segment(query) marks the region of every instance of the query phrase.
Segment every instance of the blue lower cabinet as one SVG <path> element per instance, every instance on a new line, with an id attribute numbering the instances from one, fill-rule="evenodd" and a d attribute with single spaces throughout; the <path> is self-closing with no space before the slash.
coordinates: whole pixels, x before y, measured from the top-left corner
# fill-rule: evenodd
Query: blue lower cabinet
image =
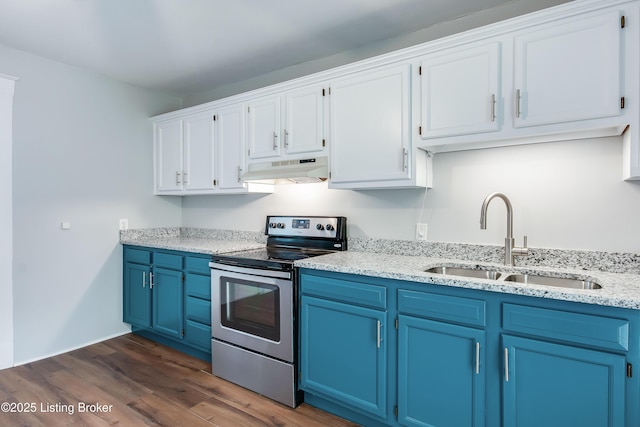
<path id="1" fill-rule="evenodd" d="M 387 387 L 386 332 L 388 328 L 386 312 L 339 302 L 308 296 L 301 296 L 301 329 L 300 333 L 301 371 L 300 385 L 304 391 L 321 395 L 338 403 L 346 405 L 359 411 L 383 418 L 387 417 Z"/>
<path id="2" fill-rule="evenodd" d="M 167 250 L 158 251 L 142 249 L 125 245 L 124 250 L 123 301 L 123 320 L 132 325 L 134 331 L 144 336 L 206 360 L 210 360 L 211 333 L 210 314 L 211 310 L 210 293 L 210 277 L 205 269 L 211 257 Z"/>
<path id="3" fill-rule="evenodd" d="M 152 315 L 151 292 L 150 280 L 151 266 L 147 265 L 124 262 L 123 293 L 123 320 L 130 324 L 143 327 L 152 327 Z"/>
<path id="4" fill-rule="evenodd" d="M 459 426 L 480 427 L 485 425 L 485 414 L 484 403 L 486 368 L 484 347 L 486 343 L 484 331 L 471 328 L 407 316 L 399 315 L 398 328 L 398 422 L 404 426 L 422 426 L 455 427 Z"/>
<path id="5" fill-rule="evenodd" d="M 184 335 L 183 324 L 184 315 L 183 314 L 183 275 L 182 271 L 171 270 L 163 268 L 154 268 L 153 310 L 153 327 L 155 331 L 176 338 L 180 338 Z"/>
<path id="6" fill-rule="evenodd" d="M 625 404 L 626 358 L 621 355 L 546 342 L 539 340 L 504 335 L 502 339 L 504 350 L 503 417 L 505 426 L 532 427 L 563 427 L 570 426 L 593 427 L 625 427 Z"/>
<path id="7" fill-rule="evenodd" d="M 634 310 L 427 284 L 305 269 L 300 270 L 300 387 L 305 393 L 305 402 L 365 426 L 476 427 L 640 427 L 640 332 L 640 310 Z"/>

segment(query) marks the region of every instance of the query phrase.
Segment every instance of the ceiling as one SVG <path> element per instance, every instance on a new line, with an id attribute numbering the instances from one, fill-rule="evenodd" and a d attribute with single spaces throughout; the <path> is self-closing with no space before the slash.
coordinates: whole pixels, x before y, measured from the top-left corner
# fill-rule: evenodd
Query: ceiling
<path id="1" fill-rule="evenodd" d="M 209 90 L 297 64 L 324 57 L 416 31 L 446 21 L 511 2 L 511 0 L 0 0 L 0 44 L 73 65 L 90 69 L 129 83 L 181 96 Z"/>

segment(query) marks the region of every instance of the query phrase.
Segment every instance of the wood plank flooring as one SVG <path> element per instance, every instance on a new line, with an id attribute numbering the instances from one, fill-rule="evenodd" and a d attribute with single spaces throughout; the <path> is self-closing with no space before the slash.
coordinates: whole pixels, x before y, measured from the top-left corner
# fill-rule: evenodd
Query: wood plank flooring
<path id="1" fill-rule="evenodd" d="M 211 375 L 209 365 L 200 360 L 133 334 L 123 336 L 40 361 L 0 371 L 0 426 L 42 426 L 46 427 L 69 426 L 149 426 L 228 427 L 261 426 L 286 427 L 296 426 L 313 427 L 352 427 L 357 425 L 304 404 L 292 409 Z"/>

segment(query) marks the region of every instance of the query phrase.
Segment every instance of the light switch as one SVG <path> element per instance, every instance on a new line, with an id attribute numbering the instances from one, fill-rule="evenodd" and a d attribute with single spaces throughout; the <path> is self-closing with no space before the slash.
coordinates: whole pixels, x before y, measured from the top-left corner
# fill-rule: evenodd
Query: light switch
<path id="1" fill-rule="evenodd" d="M 71 227 L 71 223 L 66 221 L 61 223 L 61 229 L 64 230 L 69 230 Z"/>

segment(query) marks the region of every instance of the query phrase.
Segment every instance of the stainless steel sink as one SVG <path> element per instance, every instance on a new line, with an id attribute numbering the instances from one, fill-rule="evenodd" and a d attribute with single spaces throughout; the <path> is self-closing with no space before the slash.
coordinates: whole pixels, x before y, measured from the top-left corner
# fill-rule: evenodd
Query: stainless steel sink
<path id="1" fill-rule="evenodd" d="M 479 266 L 475 267 L 447 266 L 437 266 L 425 270 L 425 272 L 446 275 L 474 278 L 480 278 L 515 283 L 559 287 L 575 289 L 594 290 L 603 288 L 600 284 L 588 278 L 576 276 L 568 277 L 555 277 L 550 275 L 538 274 L 510 273 L 493 269 L 483 268 Z"/>
<path id="2" fill-rule="evenodd" d="M 479 268 L 465 267 L 460 267 L 438 266 L 425 270 L 425 272 L 432 273 L 448 275 L 467 277 L 489 279 L 494 280 L 498 280 L 503 273 L 493 270 Z"/>
<path id="3" fill-rule="evenodd" d="M 602 288 L 601 284 L 585 278 L 575 277 L 568 278 L 529 274 L 511 274 L 501 279 L 508 282 L 510 282 L 559 287 L 577 289 L 593 290 Z"/>

